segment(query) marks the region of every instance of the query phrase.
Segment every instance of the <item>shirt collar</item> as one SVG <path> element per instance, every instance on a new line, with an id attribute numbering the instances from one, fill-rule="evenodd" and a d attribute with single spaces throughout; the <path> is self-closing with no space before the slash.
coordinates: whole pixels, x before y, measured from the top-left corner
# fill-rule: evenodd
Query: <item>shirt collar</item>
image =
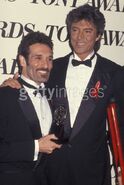
<path id="1" fill-rule="evenodd" d="M 73 52 L 73 59 L 75 59 L 80 61 L 81 60 L 75 52 Z M 85 60 L 90 59 L 93 55 L 94 54 L 94 50 L 84 59 Z"/>
<path id="2" fill-rule="evenodd" d="M 39 85 L 33 81 L 34 80 L 29 79 L 23 75 L 21 75 L 21 78 L 28 83 L 36 87 L 37 88 L 39 88 L 40 85 L 43 89 L 45 87 L 44 83 L 42 83 Z"/>

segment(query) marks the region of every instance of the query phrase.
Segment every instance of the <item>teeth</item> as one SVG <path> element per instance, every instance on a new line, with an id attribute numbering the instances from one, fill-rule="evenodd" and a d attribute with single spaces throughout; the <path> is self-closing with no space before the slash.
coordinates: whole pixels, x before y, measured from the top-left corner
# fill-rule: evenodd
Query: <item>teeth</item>
<path id="1" fill-rule="evenodd" d="M 46 74 L 48 72 L 44 71 L 38 71 L 39 73 Z"/>
<path id="2" fill-rule="evenodd" d="M 81 46 L 85 45 L 85 43 L 77 43 L 77 45 Z"/>

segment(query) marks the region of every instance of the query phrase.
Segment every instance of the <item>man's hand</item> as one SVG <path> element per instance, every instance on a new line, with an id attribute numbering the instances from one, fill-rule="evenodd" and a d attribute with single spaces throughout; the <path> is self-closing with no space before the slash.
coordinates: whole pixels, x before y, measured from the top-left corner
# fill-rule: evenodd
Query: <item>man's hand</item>
<path id="1" fill-rule="evenodd" d="M 9 78 L 2 83 L 0 87 L 10 86 L 10 87 L 18 89 L 22 87 L 21 86 L 20 84 L 17 80 L 17 79 L 19 75 L 20 74 L 16 73 L 13 78 Z"/>
<path id="2" fill-rule="evenodd" d="M 53 140 L 57 140 L 58 138 L 53 134 L 49 134 L 51 135 L 47 135 L 43 137 L 38 140 L 39 144 L 39 151 L 44 153 L 51 154 L 52 153 L 54 149 L 58 149 L 62 146 L 60 144 L 56 144 Z"/>

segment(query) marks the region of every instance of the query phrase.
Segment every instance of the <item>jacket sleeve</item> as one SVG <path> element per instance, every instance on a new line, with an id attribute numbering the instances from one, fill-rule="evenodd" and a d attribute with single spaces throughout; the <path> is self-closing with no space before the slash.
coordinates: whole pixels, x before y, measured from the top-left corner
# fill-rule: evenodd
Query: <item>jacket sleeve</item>
<path id="1" fill-rule="evenodd" d="M 124 151 L 124 67 L 122 67 L 122 69 L 118 71 L 116 75 L 114 80 L 115 90 L 115 96 L 117 108 L 117 114 L 119 126 L 121 141 L 122 141 L 123 153 Z"/>
<path id="2" fill-rule="evenodd" d="M 20 117 L 18 118 L 17 119 L 18 108 L 19 107 L 15 108 L 15 102 L 9 99 L 13 98 L 10 96 L 11 92 L 10 93 L 6 93 L 7 91 L 3 89 L 0 88 L 0 162 L 15 161 L 32 161 L 34 157 L 34 141 L 30 133 L 30 129 L 27 127 L 23 128 L 21 125 L 22 122 L 21 115 L 19 115 Z"/>

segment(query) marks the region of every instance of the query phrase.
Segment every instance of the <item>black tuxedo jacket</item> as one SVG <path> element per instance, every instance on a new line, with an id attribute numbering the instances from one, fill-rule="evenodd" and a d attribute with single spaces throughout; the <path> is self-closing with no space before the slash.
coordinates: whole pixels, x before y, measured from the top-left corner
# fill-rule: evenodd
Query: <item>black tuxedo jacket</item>
<path id="1" fill-rule="evenodd" d="M 117 71 L 118 71 L 122 68 L 120 66 L 105 58 L 104 58 L 97 54 L 97 62 L 94 70 L 90 80 L 88 84 L 86 93 L 83 98 L 81 103 L 70 135 L 69 142 L 63 145 L 60 150 L 56 150 L 49 156 L 47 165 L 46 166 L 46 170 L 48 182 L 49 185 L 104 185 L 110 185 L 110 174 L 109 155 L 107 146 L 106 127 L 106 109 L 111 97 L 118 91 L 116 90 L 114 77 Z M 53 69 L 51 73 L 50 79 L 48 83 L 48 87 L 55 92 L 52 97 L 53 113 L 57 108 L 58 106 L 63 105 L 65 106 L 68 112 L 66 119 L 65 124 L 70 122 L 69 108 L 67 96 L 65 95 L 66 90 L 65 85 L 66 75 L 70 54 L 64 57 L 59 58 L 54 61 Z M 95 94 L 90 90 L 96 88 L 96 92 Z M 96 87 L 98 82 L 100 85 L 98 90 Z M 62 92 L 59 95 L 59 89 Z M 78 78 L 77 81 L 78 84 Z"/>
<path id="2" fill-rule="evenodd" d="M 33 175 L 35 174 L 29 173 L 33 168 L 35 164 L 35 162 L 33 162 L 34 154 L 34 139 L 38 139 L 42 136 L 37 115 L 36 114 L 35 110 L 31 101 L 29 97 L 24 89 L 19 89 L 19 90 L 8 87 L 3 87 L 5 88 L 0 88 L 0 183 L 8 181 L 8 185 L 13 185 L 15 180 L 16 185 L 21 184 L 26 185 L 29 183 L 30 185 L 35 184 Z M 14 172 L 18 172 L 15 175 Z M 24 172 L 28 171 L 26 174 Z M 14 180 L 14 181 L 13 182 L 12 177 Z"/>

